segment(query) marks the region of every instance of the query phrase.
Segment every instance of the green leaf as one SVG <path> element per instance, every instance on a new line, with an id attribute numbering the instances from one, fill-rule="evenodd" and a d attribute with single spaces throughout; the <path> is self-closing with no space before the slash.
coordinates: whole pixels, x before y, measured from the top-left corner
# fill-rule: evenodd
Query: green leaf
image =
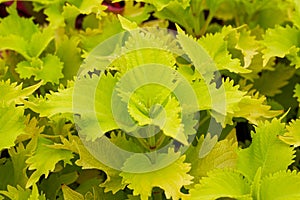
<path id="1" fill-rule="evenodd" d="M 202 200 L 223 198 L 228 197 L 226 198 L 243 199 L 248 200 L 252 199 L 250 193 L 250 183 L 240 172 L 230 169 L 218 169 L 208 172 L 208 177 L 204 177 L 200 180 L 200 184 L 195 185 L 195 188 L 190 190 L 191 198 L 189 199 L 198 200 Z"/>
<path id="2" fill-rule="evenodd" d="M 263 50 L 264 56 L 263 55 L 264 61 L 264 66 L 266 65 L 270 58 L 274 57 L 278 57 L 282 58 L 286 56 L 291 62 L 292 60 L 292 64 L 296 64 L 296 68 L 299 68 L 300 66 L 297 53 L 299 52 L 299 43 L 298 39 L 300 34 L 299 30 L 294 27 L 286 26 L 287 27 L 277 26 L 273 29 L 268 29 L 264 37 L 263 44 L 266 48 Z"/>
<path id="3" fill-rule="evenodd" d="M 298 120 L 292 120 L 286 128 L 288 130 L 282 135 L 278 135 L 279 139 L 280 139 L 284 142 L 290 145 L 293 145 L 296 149 L 296 147 L 300 146 L 300 119 L 296 119 Z"/>
<path id="4" fill-rule="evenodd" d="M 78 178 L 78 174 L 77 169 L 79 168 L 75 168 L 73 165 L 72 168 L 67 167 L 61 170 L 60 172 L 56 173 L 51 173 L 47 179 L 44 179 L 41 181 L 40 188 L 45 194 L 47 199 L 55 199 L 59 193 L 60 190 L 62 185 L 68 185 L 74 183 Z"/>
<path id="5" fill-rule="evenodd" d="M 42 175 L 45 175 L 45 178 L 47 178 L 49 174 L 49 172 L 54 171 L 56 163 L 60 161 L 64 161 L 65 164 L 71 164 L 70 159 L 74 158 L 72 152 L 68 150 L 51 148 L 51 146 L 54 143 L 50 140 L 42 137 L 37 137 L 39 138 L 34 139 L 33 138 L 31 142 L 36 142 L 33 140 L 37 140 L 36 147 L 36 149 L 33 155 L 26 160 L 26 164 L 27 163 L 29 167 L 27 168 L 30 170 L 35 170 L 31 175 L 26 185 L 27 188 L 31 186 L 39 180 Z"/>
<path id="6" fill-rule="evenodd" d="M 21 187 L 22 186 L 13 187 L 9 185 L 7 187 L 7 191 L 0 191 L 0 194 L 2 194 L 6 196 L 11 199 L 22 200 L 28 200 L 28 197 L 29 199 L 31 193 L 30 189 L 26 189 L 26 190 Z"/>
<path id="7" fill-rule="evenodd" d="M 133 195 L 140 195 L 142 200 L 148 200 L 148 198 L 151 194 L 153 187 L 159 187 L 164 190 L 167 198 L 171 198 L 176 199 L 183 198 L 187 195 L 181 193 L 180 188 L 185 185 L 189 185 L 193 177 L 187 174 L 190 169 L 190 164 L 184 162 L 186 156 L 182 156 L 174 162 L 167 166 L 161 169 L 155 171 L 151 171 L 147 173 L 138 173 L 120 172 L 123 179 L 122 183 L 128 184 L 127 187 L 133 190 Z"/>
<path id="8" fill-rule="evenodd" d="M 241 50 L 242 53 L 244 57 L 244 67 L 247 68 L 249 67 L 251 63 L 254 56 L 255 55 L 258 53 L 258 48 L 259 50 L 260 45 L 255 36 L 252 36 L 250 31 L 247 31 L 243 29 L 239 34 L 238 41 L 236 45 L 236 48 L 240 50 Z"/>
<path id="9" fill-rule="evenodd" d="M 270 122 L 266 121 L 264 123 L 260 123 L 255 130 L 256 134 L 252 132 L 252 143 L 249 148 L 242 149 L 238 152 L 238 156 L 237 169 L 243 172 L 248 179 L 253 180 L 257 170 L 261 167 L 261 176 L 263 177 L 280 170 L 286 170 L 289 165 L 293 163 L 294 153 L 293 149 L 278 139 L 277 135 L 282 135 L 285 131 L 284 123 L 283 125 L 278 119 L 274 119 Z"/>
<path id="10" fill-rule="evenodd" d="M 6 196 L 11 199 L 16 200 L 46 200 L 45 196 L 44 195 L 40 195 L 38 189 L 36 185 L 33 185 L 32 190 L 28 189 L 24 189 L 21 187 L 20 186 L 14 187 L 8 185 L 7 187 L 7 191 L 0 191 L 0 194 L 2 194 Z"/>
<path id="11" fill-rule="evenodd" d="M 17 82 L 11 83 L 10 80 L 6 80 L 8 81 L 0 81 L 0 94 L 6 94 L 0 96 L 0 102 L 8 105 L 12 103 L 15 104 L 21 104 L 23 99 L 25 99 L 41 86 L 42 82 L 30 86 L 22 89 L 22 83 L 18 85 L 17 86 Z"/>
<path id="12" fill-rule="evenodd" d="M 234 116 L 237 117 L 242 117 L 248 120 L 252 123 L 257 125 L 259 122 L 264 120 L 273 118 L 277 116 L 283 112 L 282 110 L 271 110 L 271 106 L 267 105 L 265 96 L 260 96 L 259 93 L 255 93 L 255 94 L 251 96 L 247 95 L 243 97 L 239 103 L 240 110 L 236 110 Z"/>
<path id="13" fill-rule="evenodd" d="M 160 1 L 150 0 L 137 0 L 137 2 L 143 2 L 151 4 L 156 7 L 157 10 L 160 11 L 164 8 L 169 6 L 170 3 L 176 3 L 180 5 L 181 5 L 182 8 L 185 8 L 189 6 L 189 4 L 190 0 L 171 0 L 173 1 L 165 0 Z"/>
<path id="14" fill-rule="evenodd" d="M 26 173 L 27 167 L 28 167 L 25 161 L 31 154 L 31 152 L 29 152 L 33 149 L 27 148 L 25 149 L 23 144 L 21 143 L 19 143 L 19 145 L 13 148 L 10 148 L 8 151 L 11 158 L 13 164 L 13 168 L 14 176 L 13 175 L 14 181 L 14 186 L 19 185 L 25 188 L 26 184 L 28 180 L 28 177 Z"/>
<path id="15" fill-rule="evenodd" d="M 72 113 L 73 109 L 72 98 L 74 86 L 73 87 L 73 82 L 67 82 L 69 83 L 66 89 L 62 85 L 58 90 L 58 92 L 56 92 L 50 91 L 50 94 L 46 94 L 44 98 L 42 97 L 37 98 L 31 97 L 30 97 L 28 101 L 22 101 L 25 105 L 25 107 L 29 108 L 35 112 L 40 114 L 40 117 L 46 117 L 50 118 L 56 114 L 61 113 Z"/>
<path id="16" fill-rule="evenodd" d="M 261 94 L 268 96 L 275 96 L 276 94 L 280 94 L 281 92 L 280 88 L 281 88 L 288 84 L 289 79 L 294 75 L 295 71 L 294 67 L 289 67 L 283 64 L 280 63 L 275 67 L 274 71 L 263 71 L 259 79 L 255 79 L 253 85 L 254 88 L 258 90 Z M 274 80 L 272 81 L 269 80 Z"/>
<path id="17" fill-rule="evenodd" d="M 216 143 L 211 150 L 205 157 L 199 158 L 199 152 L 202 148 L 204 144 L 200 140 L 198 143 L 196 147 L 191 146 L 187 153 L 187 160 L 185 160 L 193 165 L 189 174 L 193 176 L 194 177 L 193 181 L 196 185 L 202 177 L 207 176 L 208 172 L 211 170 L 216 169 L 231 168 L 235 168 L 237 160 L 237 152 L 236 154 L 237 146 L 237 142 L 233 142 L 232 140 L 225 139 Z"/>
<path id="18" fill-rule="evenodd" d="M 60 60 L 64 63 L 63 66 L 62 72 L 64 77 L 63 76 L 63 80 L 67 81 L 68 80 L 73 80 L 74 76 L 76 76 L 78 72 L 79 68 L 82 63 L 81 52 L 80 53 L 81 49 L 78 46 L 80 41 L 79 38 L 75 37 L 71 37 L 69 38 L 65 36 L 62 42 L 57 45 L 56 56 L 58 56 Z"/>
<path id="19" fill-rule="evenodd" d="M 287 171 L 282 171 L 276 172 L 276 173 L 266 177 L 261 181 L 260 194 L 260 198 L 263 199 L 268 199 L 281 200 L 279 199 L 290 200 L 299 199 L 300 197 L 300 193 L 298 188 L 300 187 L 300 174 L 295 171 L 291 171 L 289 170 Z"/>
<path id="20" fill-rule="evenodd" d="M 59 84 L 59 79 L 64 77 L 62 73 L 63 65 L 63 64 L 58 57 L 54 55 L 49 54 L 44 57 L 40 59 L 36 58 L 32 59 L 32 61 L 23 61 L 17 64 L 17 66 L 16 70 L 20 75 L 21 78 L 29 78 L 34 75 L 34 80 L 38 81 L 39 80 L 43 80 L 45 84 L 47 82 Z"/>
<path id="21" fill-rule="evenodd" d="M 72 149 L 78 152 L 80 159 L 77 160 L 76 163 L 78 166 L 82 166 L 82 169 L 97 169 L 101 170 L 105 172 L 107 176 L 107 178 L 104 183 L 103 182 L 100 186 L 105 188 L 105 192 L 113 191 L 112 192 L 113 194 L 120 190 L 124 189 L 126 185 L 122 182 L 122 177 L 119 176 L 119 171 L 115 169 L 111 168 L 107 166 L 102 163 L 92 155 L 90 151 L 84 146 L 79 137 L 74 137 L 72 143 L 68 144 L 68 149 Z M 110 156 L 109 153 L 108 156 Z"/>
<path id="22" fill-rule="evenodd" d="M 6 158 L 1 158 L 0 161 L 0 190 L 6 190 L 7 186 L 10 185 L 14 185 L 14 180 L 11 178 L 14 177 L 14 171 L 11 169 L 14 167 L 12 161 L 10 159 Z"/>
<path id="23" fill-rule="evenodd" d="M 1 138 L 0 143 L 0 149 L 8 148 L 15 145 L 15 143 L 14 143 L 18 136 L 24 133 L 24 127 L 25 129 L 24 120 L 23 114 L 25 110 L 21 107 L 14 107 L 16 106 L 12 104 L 9 106 L 4 106 L 0 104 L 0 114 L 1 112 L 0 119 L 0 134 Z"/>
<path id="24" fill-rule="evenodd" d="M 125 5 L 124 9 L 122 13 L 123 16 L 132 21 L 138 23 L 136 24 L 140 24 L 145 21 L 149 19 L 150 15 L 151 12 L 155 10 L 150 6 L 144 5 L 141 4 L 143 3 L 139 3 L 132 1 L 125 1 Z"/>
<path id="25" fill-rule="evenodd" d="M 300 84 L 296 84 L 294 91 L 294 97 L 296 97 L 299 104 L 300 104 Z"/>
<path id="26" fill-rule="evenodd" d="M 242 67 L 239 59 L 235 58 L 234 57 L 233 59 L 231 54 L 229 54 L 227 41 L 225 40 L 226 34 L 227 33 L 216 33 L 214 34 L 208 34 L 204 37 L 200 38 L 198 41 L 199 44 L 202 45 L 211 57 L 215 63 L 216 67 L 220 70 L 221 70 L 225 69 L 235 73 L 248 73 L 252 71 Z"/>
<path id="27" fill-rule="evenodd" d="M 67 200 L 84 200 L 84 196 L 81 194 L 73 190 L 69 187 L 65 185 L 62 186 L 63 195 L 64 199 Z"/>
<path id="28" fill-rule="evenodd" d="M 126 18 L 121 15 L 118 15 L 118 18 L 120 21 L 122 28 L 128 31 L 138 28 L 138 25 L 134 22 L 132 22 Z"/>
<path id="29" fill-rule="evenodd" d="M 50 28 L 46 28 L 42 31 L 40 31 L 38 26 L 34 23 L 32 19 L 21 17 L 18 14 L 14 6 L 8 7 L 9 16 L 5 18 L 0 20 L 0 49 L 6 49 L 13 50 L 19 53 L 23 56 L 28 60 L 32 57 L 38 57 L 47 46 L 54 37 L 54 32 Z"/>

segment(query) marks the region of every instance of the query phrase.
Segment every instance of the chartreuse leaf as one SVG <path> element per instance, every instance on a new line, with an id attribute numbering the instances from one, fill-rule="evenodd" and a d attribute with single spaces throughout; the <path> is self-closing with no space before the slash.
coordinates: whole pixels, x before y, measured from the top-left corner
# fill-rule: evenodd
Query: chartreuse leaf
<path id="1" fill-rule="evenodd" d="M 79 45 L 83 50 L 87 52 L 91 52 L 96 46 L 110 37 L 115 35 L 123 31 L 124 31 L 119 20 L 118 19 L 115 14 L 108 14 L 105 18 L 101 19 L 102 20 L 98 22 L 99 25 L 95 28 L 88 26 L 86 27 L 85 31 L 80 31 L 80 36 L 79 34 L 80 39 L 80 43 Z M 84 22 L 83 20 L 83 24 L 84 26 Z"/>
<path id="2" fill-rule="evenodd" d="M 298 120 L 292 120 L 292 122 L 286 127 L 287 131 L 282 135 L 278 135 L 279 139 L 280 139 L 284 142 L 295 147 L 296 147 L 300 146 L 300 119 L 296 119 Z"/>
<path id="3" fill-rule="evenodd" d="M 150 13 L 154 10 L 151 6 L 147 6 L 147 5 L 142 6 L 142 3 L 135 2 L 130 0 L 131 1 L 125 1 L 125 5 L 122 14 L 124 16 L 128 19 L 139 24 L 149 19 L 150 15 Z"/>
<path id="4" fill-rule="evenodd" d="M 21 99 L 23 100 L 25 99 L 41 86 L 42 82 L 36 84 L 22 89 L 22 84 L 17 85 L 17 83 L 11 83 L 10 80 L 5 81 L 1 80 L 3 81 L 0 81 L 0 94 L 4 94 L 0 96 L 0 102 L 5 104 L 9 104 L 13 103 L 16 104 L 20 104 L 22 103 Z"/>
<path id="5" fill-rule="evenodd" d="M 232 140 L 225 139 L 220 141 L 216 143 L 208 154 L 204 157 L 199 158 L 199 154 L 203 147 L 204 143 L 202 143 L 203 137 L 201 137 L 196 147 L 191 146 L 187 153 L 187 159 L 186 161 L 192 164 L 191 171 L 188 173 L 194 177 L 193 181 L 196 185 L 201 178 L 207 175 L 210 170 L 217 169 L 231 168 L 235 168 L 237 160 L 237 155 L 236 151 L 237 147 L 237 143 Z M 188 186 L 190 188 L 192 187 Z"/>
<path id="6" fill-rule="evenodd" d="M 17 107 L 13 104 L 6 106 L 0 103 L 0 114 L 1 112 L 0 119 L 0 138 L 1 136 L 0 145 L 0 149 L 8 148 L 15 145 L 15 143 L 14 143 L 18 136 L 24 133 L 24 127 L 25 129 L 24 120 L 23 114 L 25 110 L 21 107 Z"/>
<path id="7" fill-rule="evenodd" d="M 296 97 L 299 104 L 300 104 L 300 84 L 296 84 L 294 91 L 294 97 Z"/>
<path id="8" fill-rule="evenodd" d="M 40 59 L 38 58 L 34 58 L 30 61 L 22 61 L 19 63 L 17 65 L 16 71 L 19 73 L 21 78 L 29 78 L 34 75 L 34 80 L 38 81 L 39 80 L 44 80 L 44 84 L 45 83 L 47 82 L 59 84 L 59 79 L 64 77 L 62 73 L 63 65 L 63 64 L 58 57 L 54 55 L 49 54 L 44 57 Z"/>
<path id="9" fill-rule="evenodd" d="M 290 200 L 299 199 L 300 197 L 299 186 L 300 188 L 300 174 L 295 171 L 291 171 L 289 170 L 287 171 L 279 171 L 262 179 L 260 189 L 260 198 L 263 199 L 268 199 L 281 200 L 279 199 Z"/>
<path id="10" fill-rule="evenodd" d="M 120 21 L 122 28 L 128 31 L 138 28 L 138 25 L 134 22 L 132 22 L 126 18 L 121 15 L 118 15 L 118 18 Z"/>
<path id="11" fill-rule="evenodd" d="M 113 169 L 105 165 L 95 158 L 85 146 L 84 146 L 79 137 L 75 136 L 73 136 L 71 140 L 71 142 L 65 139 L 65 144 L 61 147 L 64 148 L 69 149 L 74 152 L 78 153 L 80 158 L 76 161 L 77 166 L 82 166 L 82 169 L 97 169 L 101 170 L 105 172 L 107 176 L 107 178 L 104 183 L 101 184 L 101 187 L 105 187 L 105 192 L 113 191 L 111 193 L 115 193 L 120 190 L 124 189 L 126 185 L 122 183 L 122 177 L 119 176 L 119 171 L 115 169 Z"/>
<path id="12" fill-rule="evenodd" d="M 278 119 L 274 119 L 270 122 L 266 121 L 264 123 L 260 123 L 255 130 L 256 133 L 252 132 L 252 143 L 250 147 L 245 149 L 241 149 L 238 153 L 237 169 L 241 171 L 249 180 L 253 180 L 254 177 L 258 168 L 261 168 L 261 176 L 263 177 L 272 173 L 282 170 L 286 170 L 287 166 L 288 166 L 293 162 L 294 154 L 293 148 L 292 148 L 285 144 L 276 137 L 279 135 L 283 135 L 285 131 L 284 123 L 283 125 Z"/>
<path id="13" fill-rule="evenodd" d="M 2 194 L 6 196 L 10 199 L 19 200 L 46 200 L 44 194 L 40 195 L 38 189 L 36 185 L 33 185 L 32 190 L 28 189 L 24 189 L 21 187 L 20 186 L 14 187 L 8 185 L 7 187 L 7 191 L 0 191 L 0 194 Z"/>
<path id="14" fill-rule="evenodd" d="M 140 195 L 142 200 L 148 200 L 148 197 L 151 196 L 152 189 L 155 187 L 159 187 L 164 190 L 166 197 L 174 199 L 184 198 L 187 195 L 181 193 L 180 189 L 182 186 L 191 184 L 192 177 L 186 173 L 190 170 L 190 164 L 184 162 L 186 156 L 182 156 L 175 161 L 166 167 L 155 170 L 156 166 L 152 166 L 154 171 L 145 172 L 147 173 L 121 172 L 120 174 L 123 178 L 122 183 L 129 185 L 127 187 L 133 190 L 133 195 Z M 136 159 L 137 165 L 141 167 L 144 164 L 148 169 L 150 163 L 145 164 L 145 160 Z M 165 156 L 161 154 L 157 156 L 158 162 L 154 163 L 153 165 L 161 164 L 161 160 L 164 163 Z M 128 164 L 125 163 L 124 167 L 129 167 L 131 169 L 136 166 L 125 166 Z M 134 163 L 130 162 L 127 163 L 131 165 Z M 169 154 L 166 155 L 170 156 Z"/>
<path id="15" fill-rule="evenodd" d="M 25 161 L 31 154 L 31 150 L 33 149 L 27 148 L 25 149 L 23 144 L 21 143 L 19 143 L 15 148 L 11 148 L 8 150 L 13 164 L 13 169 L 14 175 L 13 177 L 14 181 L 14 185 L 19 185 L 24 188 L 25 188 L 26 184 L 28 180 L 28 177 L 26 173 L 27 165 Z"/>
<path id="16" fill-rule="evenodd" d="M 289 79 L 293 76 L 295 72 L 295 68 L 287 66 L 284 64 L 280 63 L 276 65 L 274 70 L 272 71 L 262 71 L 260 78 L 254 80 L 253 87 L 258 90 L 261 94 L 268 96 L 275 96 L 276 94 L 280 94 L 281 92 L 280 88 L 281 88 L 288 84 Z M 269 80 L 274 80 L 272 81 Z"/>
<path id="17" fill-rule="evenodd" d="M 72 159 L 73 155 L 71 151 L 63 149 L 59 149 L 51 148 L 51 146 L 54 143 L 50 140 L 40 136 L 36 138 L 33 138 L 31 142 L 35 142 L 36 139 L 36 149 L 32 156 L 27 159 L 26 162 L 27 163 L 29 167 L 27 168 L 30 170 L 35 170 L 31 175 L 26 185 L 27 188 L 35 184 L 43 174 L 47 178 L 49 174 L 49 173 L 55 169 L 55 165 L 60 161 L 62 161 L 66 164 L 71 164 L 70 159 Z"/>
<path id="18" fill-rule="evenodd" d="M 242 117 L 250 121 L 251 123 L 256 124 L 263 120 L 272 118 L 277 116 L 280 114 L 282 114 L 282 110 L 271 110 L 271 106 L 267 105 L 266 102 L 266 97 L 264 96 L 260 96 L 258 92 L 253 95 L 245 95 L 241 100 L 239 103 L 240 110 L 235 111 L 234 117 Z"/>
<path id="19" fill-rule="evenodd" d="M 67 88 L 65 88 L 61 85 L 57 92 L 50 91 L 50 94 L 48 93 L 43 97 L 34 98 L 36 97 L 30 97 L 28 101 L 22 101 L 25 105 L 25 107 L 29 108 L 35 112 L 40 114 L 40 117 L 46 117 L 44 116 L 50 117 L 50 118 L 56 114 L 61 113 L 72 113 L 72 107 L 73 107 L 72 103 L 73 89 L 74 89 L 73 82 L 68 82 L 68 84 Z"/>
<path id="20" fill-rule="evenodd" d="M 216 67 L 220 70 L 221 70 L 225 69 L 235 73 L 248 73 L 252 71 L 242 67 L 240 61 L 236 58 L 232 58 L 232 57 L 228 50 L 228 45 L 226 39 L 225 41 L 226 34 L 222 33 L 216 33 L 214 34 L 208 34 L 204 37 L 198 40 L 198 43 L 204 47 L 215 63 Z"/>
<path id="21" fill-rule="evenodd" d="M 251 35 L 251 32 L 244 29 L 239 33 L 239 35 L 238 40 L 236 45 L 235 48 L 240 49 L 244 57 L 244 67 L 247 68 L 249 67 L 252 61 L 253 57 L 257 54 L 260 47 L 259 43 L 255 37 Z"/>
<path id="22" fill-rule="evenodd" d="M 67 200 L 84 200 L 84 196 L 81 194 L 73 190 L 69 187 L 65 185 L 62 186 L 63 195 L 64 199 Z"/>
<path id="23" fill-rule="evenodd" d="M 268 29 L 264 37 L 263 44 L 266 48 L 262 51 L 264 54 L 264 66 L 266 65 L 270 58 L 274 57 L 278 57 L 282 58 L 286 56 L 292 63 L 296 65 L 296 69 L 300 67 L 300 61 L 298 55 L 300 45 L 299 42 L 298 38 L 299 38 L 300 31 L 294 27 L 286 26 L 287 27 L 277 26 L 276 27 L 272 29 Z"/>
<path id="24" fill-rule="evenodd" d="M 7 9 L 9 13 L 8 17 L 1 19 L 0 26 L 0 39 L 1 43 L 0 45 L 0 49 L 6 49 L 13 50 L 19 53 L 23 56 L 28 60 L 33 57 L 38 57 L 47 46 L 54 37 L 54 33 L 50 28 L 46 28 L 42 31 L 40 31 L 38 26 L 34 23 L 32 19 L 27 19 L 19 16 L 15 7 L 16 6 L 12 6 Z M 14 26 L 11 25 L 14 24 Z"/>
<path id="25" fill-rule="evenodd" d="M 80 41 L 78 37 L 73 37 L 67 38 L 69 37 L 65 36 L 62 42 L 57 45 L 57 47 L 56 54 L 64 64 L 63 67 L 62 72 L 64 76 L 63 78 L 65 81 L 68 80 L 73 80 L 74 76 L 76 76 L 79 68 L 82 63 L 82 61 L 80 49 L 78 46 Z"/>
<path id="26" fill-rule="evenodd" d="M 180 5 L 181 5 L 182 8 L 185 8 L 189 6 L 189 4 L 190 0 L 170 0 L 172 1 L 164 0 L 160 1 L 150 0 L 139 0 L 136 2 L 143 2 L 151 4 L 156 7 L 157 10 L 160 11 L 164 8 L 168 6 L 170 6 L 168 5 L 172 3 L 176 3 Z"/>
<path id="27" fill-rule="evenodd" d="M 208 172 L 208 177 L 204 177 L 200 180 L 200 184 L 195 185 L 195 188 L 190 190 L 190 195 L 191 195 L 190 199 L 197 200 L 217 199 L 223 197 L 238 199 L 250 200 L 252 199 L 250 193 L 251 182 L 238 171 L 231 169 L 216 169 Z"/>

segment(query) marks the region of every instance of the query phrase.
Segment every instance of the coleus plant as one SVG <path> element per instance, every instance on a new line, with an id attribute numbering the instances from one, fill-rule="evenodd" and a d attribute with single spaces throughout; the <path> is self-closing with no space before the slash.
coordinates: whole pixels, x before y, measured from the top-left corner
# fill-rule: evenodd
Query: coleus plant
<path id="1" fill-rule="evenodd" d="M 300 93 L 298 70 L 299 66 L 300 4 L 298 0 L 290 1 L 277 0 L 271 1 L 221 0 L 201 1 L 194 0 L 150 1 L 125 1 L 123 9 L 111 9 L 115 4 L 98 0 L 88 1 L 41 0 L 24 3 L 32 18 L 20 17 L 15 3 L 6 8 L 8 15 L 0 20 L 0 48 L 1 52 L 0 69 L 0 134 L 1 138 L 0 193 L 2 199 L 214 199 L 222 198 L 241 199 L 300 199 L 299 153 L 299 124 L 298 113 Z M 248 134 L 252 129 L 249 141 L 237 140 L 242 136 Z M 124 155 L 116 151 L 116 147 L 130 153 Z M 178 34 L 163 28 L 177 28 Z M 244 130 L 239 127 L 246 123 L 249 129 Z M 281 13 L 273 17 L 274 11 Z"/>

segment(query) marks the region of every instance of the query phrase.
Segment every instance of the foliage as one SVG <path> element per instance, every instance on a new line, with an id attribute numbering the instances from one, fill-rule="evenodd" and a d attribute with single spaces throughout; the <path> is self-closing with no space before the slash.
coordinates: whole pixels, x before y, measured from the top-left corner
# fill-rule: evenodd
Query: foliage
<path id="1" fill-rule="evenodd" d="M 112 1 L 92 0 L 40 0 L 9 2 L 0 0 L 0 6 L 6 9 L 0 16 L 0 199 L 154 199 L 219 199 L 299 199 L 300 176 L 299 172 L 300 121 L 299 116 L 300 94 L 299 68 L 300 64 L 300 0 L 263 0 L 259 1 L 237 0 L 162 0 Z M 177 29 L 176 33 L 163 28 Z"/>

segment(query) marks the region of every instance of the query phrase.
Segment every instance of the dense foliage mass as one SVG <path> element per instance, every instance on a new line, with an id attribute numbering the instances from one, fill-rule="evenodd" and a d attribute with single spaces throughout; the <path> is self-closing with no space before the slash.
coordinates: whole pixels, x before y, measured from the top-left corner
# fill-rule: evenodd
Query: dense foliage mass
<path id="1" fill-rule="evenodd" d="M 299 117 L 300 87 L 300 0 L 144 0 L 130 1 L 76 0 L 41 0 L 10 2 L 0 1 L 0 151 L 0 199 L 26 200 L 31 199 L 121 199 L 137 200 L 160 199 L 248 199 L 259 200 L 280 199 L 291 200 L 300 199 L 300 150 L 300 121 Z M 112 143 L 130 152 L 151 153 L 155 158 L 135 154 L 121 163 L 118 170 L 102 163 L 87 149 L 79 133 L 81 129 L 85 131 L 87 140 L 95 140 L 103 136 Z M 107 65 L 102 59 L 103 66 L 92 66 L 94 52 L 98 53 L 97 45 L 116 35 L 123 41 L 123 46 L 110 43 L 109 50 L 114 56 Z M 135 130 L 137 126 L 152 129 L 159 126 L 160 130 L 156 135 L 145 138 L 126 134 L 124 130 Z M 102 129 L 100 135 L 93 123 L 86 126 L 85 122 L 91 118 L 90 110 L 95 110 L 97 119 Z M 159 84 L 134 85 L 142 80 L 161 81 L 168 89 Z M 117 161 L 121 159 L 108 148 L 106 154 Z M 164 153 L 154 153 L 168 143 L 172 143 Z M 189 94 L 185 88 L 192 89 L 195 98 L 183 98 Z M 111 102 L 112 98 L 122 101 L 116 109 Z M 160 167 L 167 159 L 175 159 L 168 166 Z M 85 97 L 94 93 L 95 102 L 90 102 Z M 170 34 L 165 28 L 176 30 L 177 34 Z M 149 171 L 136 171 L 136 165 Z M 125 110 L 131 122 L 123 118 Z M 115 120 L 126 121 L 121 126 Z M 185 146 L 187 151 L 180 152 Z"/>

